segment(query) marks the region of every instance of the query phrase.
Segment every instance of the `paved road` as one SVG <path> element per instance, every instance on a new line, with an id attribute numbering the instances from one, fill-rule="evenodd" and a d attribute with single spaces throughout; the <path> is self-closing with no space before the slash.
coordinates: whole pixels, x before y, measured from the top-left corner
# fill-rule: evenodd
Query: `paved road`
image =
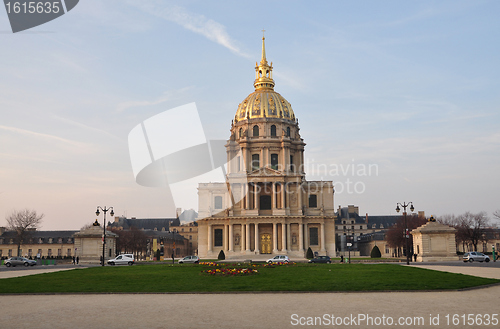
<path id="1" fill-rule="evenodd" d="M 482 289 L 457 292 L 410 292 L 354 293 L 289 293 L 255 294 L 135 294 L 3 296 L 0 300 L 0 309 L 2 313 L 1 328 L 8 328 L 134 328 L 280 328 L 315 327 L 310 325 L 306 326 L 308 320 L 316 323 L 316 327 L 331 327 L 330 321 L 342 321 L 343 325 L 334 326 L 345 328 L 386 328 L 397 327 L 420 328 L 483 328 L 475 322 L 470 326 L 462 324 L 462 314 L 481 314 L 481 319 L 486 319 L 487 313 L 491 324 L 491 314 L 500 314 L 500 285 Z M 474 270 L 477 275 L 494 276 L 500 278 L 500 269 L 495 267 L 425 265 L 418 265 L 457 272 Z M 485 327 L 498 328 L 499 324 Z M 452 325 L 454 320 L 459 321 L 458 325 Z M 446 315 L 451 323 L 448 327 Z M 392 320 L 393 326 L 387 325 Z M 435 325 L 430 324 L 432 318 Z M 485 273 L 486 269 L 492 273 Z"/>

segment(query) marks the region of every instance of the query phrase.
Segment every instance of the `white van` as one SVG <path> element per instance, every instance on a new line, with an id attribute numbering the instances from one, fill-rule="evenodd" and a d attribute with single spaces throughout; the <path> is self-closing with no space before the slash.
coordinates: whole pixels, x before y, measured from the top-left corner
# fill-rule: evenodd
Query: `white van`
<path id="1" fill-rule="evenodd" d="M 122 254 L 113 259 L 108 260 L 107 264 L 108 263 L 110 265 L 133 265 L 134 263 L 134 258 L 133 254 Z"/>

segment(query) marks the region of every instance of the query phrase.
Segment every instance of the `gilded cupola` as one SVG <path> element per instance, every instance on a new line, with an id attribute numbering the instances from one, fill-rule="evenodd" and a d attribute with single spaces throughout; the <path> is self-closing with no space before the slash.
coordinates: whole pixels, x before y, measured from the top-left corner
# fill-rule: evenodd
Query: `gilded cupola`
<path id="1" fill-rule="evenodd" d="M 235 123 L 243 120 L 257 118 L 275 118 L 295 121 L 295 116 L 290 103 L 278 93 L 274 91 L 275 83 L 272 76 L 273 66 L 267 62 L 265 48 L 265 39 L 263 36 L 262 41 L 262 53 L 260 63 L 256 63 L 256 75 L 254 83 L 255 91 L 248 96 L 243 102 L 239 104 L 235 118 Z"/>

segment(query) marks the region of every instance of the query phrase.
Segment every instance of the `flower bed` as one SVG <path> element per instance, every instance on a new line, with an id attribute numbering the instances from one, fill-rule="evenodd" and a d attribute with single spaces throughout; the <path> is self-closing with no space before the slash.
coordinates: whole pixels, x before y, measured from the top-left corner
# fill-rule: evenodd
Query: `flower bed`
<path id="1" fill-rule="evenodd" d="M 204 274 L 222 276 L 242 276 L 258 274 L 258 272 L 256 269 L 240 268 L 231 268 L 233 269 L 225 268 L 217 268 L 213 269 L 202 271 L 202 274 Z"/>

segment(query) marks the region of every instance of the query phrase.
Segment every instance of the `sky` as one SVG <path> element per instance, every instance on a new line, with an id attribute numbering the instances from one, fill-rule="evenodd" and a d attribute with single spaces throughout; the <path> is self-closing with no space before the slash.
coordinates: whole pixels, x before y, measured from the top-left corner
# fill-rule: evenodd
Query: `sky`
<path id="1" fill-rule="evenodd" d="M 94 221 L 96 206 L 113 207 L 115 215 L 141 218 L 174 217 L 176 208 L 169 187 L 145 187 L 136 183 L 128 147 L 128 136 L 132 129 L 149 118 L 182 105 L 195 103 L 207 139 L 227 139 L 237 107 L 253 90 L 255 62 L 260 60 L 262 32 L 265 28 L 267 60 L 273 62 L 275 90 L 290 102 L 299 121 L 301 136 L 306 143 L 306 179 L 311 180 L 332 180 L 335 186 L 334 206 L 358 205 L 361 214 L 382 215 L 395 214 L 396 203 L 412 202 L 416 210 L 434 216 L 484 211 L 490 216 L 500 208 L 500 82 L 500 19 L 500 2 L 496 1 L 236 1 L 168 1 L 84 0 L 68 13 L 50 22 L 23 32 L 12 33 L 5 9 L 0 9 L 0 225 L 6 226 L 5 217 L 17 210 L 29 208 L 45 215 L 41 230 L 76 230 Z M 185 205 L 197 208 L 197 197 L 191 197 Z"/>

